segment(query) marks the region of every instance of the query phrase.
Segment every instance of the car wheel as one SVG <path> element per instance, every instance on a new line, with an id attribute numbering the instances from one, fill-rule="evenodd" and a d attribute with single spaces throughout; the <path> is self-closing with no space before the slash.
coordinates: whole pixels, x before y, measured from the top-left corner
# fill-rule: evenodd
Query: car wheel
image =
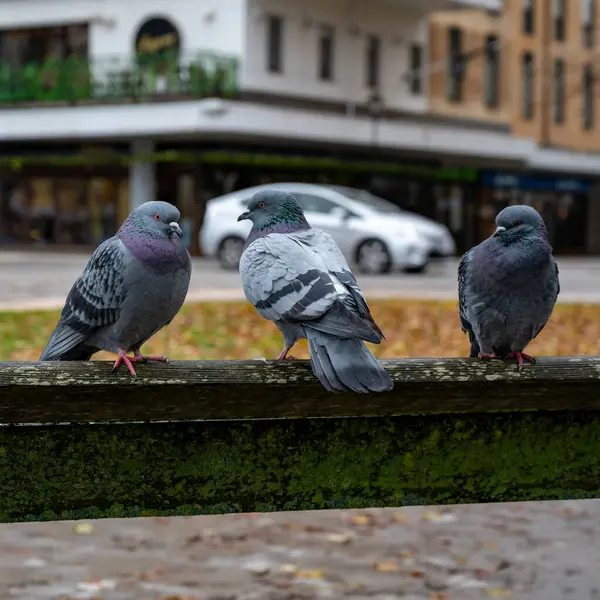
<path id="1" fill-rule="evenodd" d="M 357 265 L 361 273 L 368 274 L 380 274 L 391 272 L 392 261 L 390 253 L 384 242 L 376 239 L 370 239 L 361 243 L 357 250 L 356 257 Z"/>
<path id="2" fill-rule="evenodd" d="M 224 239 L 220 245 L 217 254 L 217 258 L 221 268 L 228 270 L 234 270 L 238 269 L 240 260 L 245 242 L 242 238 L 232 236 Z"/>

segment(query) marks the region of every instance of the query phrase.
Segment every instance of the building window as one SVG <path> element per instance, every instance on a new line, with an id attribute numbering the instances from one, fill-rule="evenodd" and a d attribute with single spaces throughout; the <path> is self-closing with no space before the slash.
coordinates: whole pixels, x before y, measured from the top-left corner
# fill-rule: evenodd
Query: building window
<path id="1" fill-rule="evenodd" d="M 417 44 L 412 44 L 410 48 L 410 90 L 411 94 L 416 95 L 422 94 L 422 88 L 423 76 L 422 72 L 423 64 L 423 49 L 421 45 Z"/>
<path id="2" fill-rule="evenodd" d="M 380 75 L 380 64 L 381 44 L 380 37 L 373 35 L 369 35 L 367 39 L 366 74 L 366 85 L 370 88 L 375 88 L 379 87 Z"/>
<path id="3" fill-rule="evenodd" d="M 522 16 L 523 20 L 522 23 L 523 33 L 530 35 L 534 33 L 535 27 L 535 19 L 534 0 L 522 0 Z"/>
<path id="4" fill-rule="evenodd" d="M 283 70 L 283 19 L 278 16 L 271 15 L 267 17 L 267 70 L 272 73 L 281 73 Z"/>
<path id="5" fill-rule="evenodd" d="M 581 10 L 582 14 L 582 42 L 584 47 L 591 48 L 594 46 L 595 36 L 595 30 L 594 26 L 595 16 L 595 4 L 596 0 L 582 0 Z"/>
<path id="6" fill-rule="evenodd" d="M 593 70 L 591 66 L 587 65 L 584 69 L 582 78 L 583 106 L 583 125 L 584 129 L 589 130 L 593 128 L 594 120 L 594 97 L 595 79 Z"/>
<path id="7" fill-rule="evenodd" d="M 553 0 L 553 13 L 554 35 L 555 40 L 560 41 L 564 41 L 566 37 L 566 4 L 565 0 Z"/>
<path id="8" fill-rule="evenodd" d="M 448 31 L 448 62 L 447 85 L 447 96 L 450 101 L 460 101 L 462 98 L 462 86 L 464 77 L 465 63 L 462 53 L 462 32 L 460 28 L 452 27 Z"/>
<path id="9" fill-rule="evenodd" d="M 534 115 L 534 59 L 533 54 L 529 52 L 525 52 L 522 57 L 522 63 L 521 67 L 522 71 L 522 117 L 527 120 L 531 120 Z"/>
<path id="10" fill-rule="evenodd" d="M 491 35 L 486 37 L 485 52 L 485 66 L 484 85 L 485 103 L 488 108 L 496 108 L 499 103 L 499 41 L 497 36 Z"/>
<path id="11" fill-rule="evenodd" d="M 554 65 L 554 122 L 561 125 L 564 121 L 564 91 L 565 85 L 564 60 L 559 58 L 555 60 Z"/>
<path id="12" fill-rule="evenodd" d="M 330 26 L 322 26 L 320 33 L 319 32 L 318 49 L 319 54 L 318 61 L 318 70 L 319 78 L 324 81 L 332 81 L 334 77 L 334 28 Z"/>

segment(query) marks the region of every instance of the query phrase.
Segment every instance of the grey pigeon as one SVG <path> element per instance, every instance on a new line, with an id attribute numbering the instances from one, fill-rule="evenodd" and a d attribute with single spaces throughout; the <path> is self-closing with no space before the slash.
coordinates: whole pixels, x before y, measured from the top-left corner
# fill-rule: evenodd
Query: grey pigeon
<path id="1" fill-rule="evenodd" d="M 488 359 L 495 358 L 516 358 L 520 370 L 524 360 L 536 362 L 532 357 L 523 352 L 527 344 L 539 334 L 551 315 L 560 290 L 558 268 L 553 256 L 544 221 L 534 208 L 524 205 L 514 205 L 503 209 L 496 217 L 496 231 L 492 236 L 468 251 L 461 260 L 458 271 L 459 311 L 463 331 L 468 333 L 471 345 L 470 356 Z"/>
<path id="2" fill-rule="evenodd" d="M 154 201 L 142 204 L 129 215 L 115 236 L 106 240 L 95 250 L 82 273 L 76 281 L 68 295 L 58 323 L 40 359 L 44 361 L 88 361 L 99 349 L 119 354 L 113 370 L 124 362 L 132 377 L 136 376 L 133 362 L 159 361 L 168 362 L 165 356 L 143 356 L 139 348 L 157 332 L 171 321 L 181 308 L 187 294 L 191 273 L 191 259 L 182 241 L 182 232 L 178 224 L 180 213 L 172 204 Z M 128 357 L 127 352 L 134 352 L 134 357 Z"/>
<path id="3" fill-rule="evenodd" d="M 250 219 L 253 225 L 240 260 L 240 272 L 246 297 L 264 318 L 273 321 L 282 332 L 284 339 L 284 347 L 277 360 L 295 360 L 287 354 L 298 339 L 307 338 L 313 371 L 328 391 L 381 392 L 393 389 L 393 382 L 379 362 L 366 347 L 363 340 L 379 344 L 384 336 L 372 317 L 364 297 L 342 253 L 330 235 L 323 231 L 311 228 L 295 198 L 288 193 L 267 189 L 254 195 L 248 205 L 248 210 L 239 216 L 238 220 Z"/>

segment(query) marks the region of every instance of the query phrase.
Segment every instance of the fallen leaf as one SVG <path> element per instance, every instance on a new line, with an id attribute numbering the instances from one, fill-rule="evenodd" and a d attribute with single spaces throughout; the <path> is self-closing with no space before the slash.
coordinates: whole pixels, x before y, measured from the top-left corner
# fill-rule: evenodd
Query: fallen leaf
<path id="1" fill-rule="evenodd" d="M 280 567 L 280 571 L 284 573 L 294 574 L 298 571 L 298 567 L 296 565 L 292 564 L 282 564 Z"/>
<path id="2" fill-rule="evenodd" d="M 327 541 L 334 544 L 346 544 L 352 541 L 354 537 L 352 533 L 347 532 L 345 533 L 332 533 L 327 536 Z"/>
<path id="3" fill-rule="evenodd" d="M 315 533 L 325 532 L 326 528 L 322 526 L 309 524 L 307 524 L 303 526 L 304 530 L 308 532 Z"/>
<path id="4" fill-rule="evenodd" d="M 344 584 L 348 591 L 357 592 L 362 591 L 366 589 L 366 585 L 364 583 L 355 581 L 345 581 Z"/>
<path id="5" fill-rule="evenodd" d="M 411 571 L 410 575 L 415 578 L 422 578 L 426 575 L 425 574 L 423 571 L 419 570 L 414 570 L 412 571 Z"/>
<path id="6" fill-rule="evenodd" d="M 373 520 L 371 516 L 366 514 L 358 514 L 351 517 L 351 521 L 354 525 L 361 526 L 367 525 L 371 524 Z"/>
<path id="7" fill-rule="evenodd" d="M 259 315 L 249 302 L 192 302 L 185 305 L 170 325 L 150 339 L 144 347 L 148 354 L 166 354 L 176 360 L 203 359 L 237 359 L 258 356 L 276 356 L 280 350 L 281 339 L 279 331 Z M 462 355 L 465 351 L 465 339 L 457 333 L 460 326 L 457 302 L 390 298 L 392 299 L 374 299 L 369 303 L 374 319 L 386 333 L 387 343 L 383 346 L 372 348 L 378 358 L 405 357 L 448 357 Z M 600 354 L 600 307 L 596 305 L 573 304 L 556 306 L 543 332 L 528 347 L 534 356 Z M 2 343 L 0 347 L 0 360 L 37 360 L 56 324 L 59 310 L 30 312 L 4 313 L 2 321 Z M 299 358 L 309 358 L 307 343 L 296 344 L 294 353 Z M 115 360 L 109 353 L 101 352 L 96 355 L 98 360 Z"/>
<path id="8" fill-rule="evenodd" d="M 415 552 L 413 551 L 401 551 L 398 555 L 401 559 L 406 560 L 407 560 L 411 559 L 415 557 Z"/>
<path id="9" fill-rule="evenodd" d="M 508 589 L 502 588 L 487 588 L 489 589 L 485 590 L 488 595 L 492 597 L 499 598 L 509 597 L 512 596 L 512 591 Z"/>
<path id="10" fill-rule="evenodd" d="M 310 570 L 300 569 L 296 571 L 295 575 L 297 578 L 310 579 L 319 579 L 317 580 L 324 579 L 325 575 L 324 571 L 320 570 Z"/>
<path id="11" fill-rule="evenodd" d="M 489 541 L 484 541 L 482 542 L 481 543 L 481 547 L 482 549 L 494 551 L 499 549 L 499 545 L 495 542 Z"/>
<path id="12" fill-rule="evenodd" d="M 78 522 L 73 525 L 72 530 L 74 534 L 79 535 L 88 535 L 94 532 L 94 527 L 92 523 L 86 522 Z"/>
<path id="13" fill-rule="evenodd" d="M 457 517 L 450 513 L 443 513 L 428 511 L 423 514 L 423 518 L 429 521 L 434 522 L 444 522 L 448 523 L 457 521 Z"/>
<path id="14" fill-rule="evenodd" d="M 395 522 L 400 523 L 405 523 L 409 522 L 405 514 L 401 512 L 396 512 L 392 513 L 392 518 Z"/>
<path id="15" fill-rule="evenodd" d="M 486 579 L 490 576 L 489 575 L 495 572 L 495 569 L 491 568 L 477 568 L 475 569 L 474 570 L 474 574 L 477 579 Z"/>
<path id="16" fill-rule="evenodd" d="M 373 566 L 374 566 L 375 570 L 379 572 L 396 572 L 400 571 L 400 567 L 397 563 L 393 562 L 375 562 Z"/>
<path id="17" fill-rule="evenodd" d="M 446 592 L 434 592 L 429 595 L 429 600 L 446 600 L 450 597 L 449 596 Z"/>

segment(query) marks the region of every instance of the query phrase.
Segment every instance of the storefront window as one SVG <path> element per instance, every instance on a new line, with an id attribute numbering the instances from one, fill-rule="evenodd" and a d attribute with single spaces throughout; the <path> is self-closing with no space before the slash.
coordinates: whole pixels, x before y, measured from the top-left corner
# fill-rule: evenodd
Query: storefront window
<path id="1" fill-rule="evenodd" d="M 129 205 L 126 182 L 122 184 L 120 179 L 112 179 L 104 177 L 86 176 L 76 177 L 29 177 L 3 190 L 1 211 L 4 216 L 3 226 L 0 232 L 2 239 L 12 243 L 36 243 L 46 245 L 76 245 L 95 246 L 115 234 L 120 224 L 119 215 L 124 214 L 123 219 L 127 216 Z"/>
<path id="2" fill-rule="evenodd" d="M 535 184 L 541 188 L 546 187 L 550 189 L 494 188 L 490 190 L 484 189 L 482 195 L 482 204 L 479 211 L 480 222 L 479 227 L 480 237 L 478 243 L 493 233 L 495 226 L 494 222 L 496 214 L 508 205 L 521 204 L 529 205 L 536 209 L 542 216 L 547 226 L 549 239 L 556 253 L 581 253 L 585 251 L 586 245 L 586 218 L 588 207 L 588 196 L 584 186 L 581 191 L 567 192 L 556 191 L 552 186 L 556 187 L 553 180 L 538 180 Z"/>

